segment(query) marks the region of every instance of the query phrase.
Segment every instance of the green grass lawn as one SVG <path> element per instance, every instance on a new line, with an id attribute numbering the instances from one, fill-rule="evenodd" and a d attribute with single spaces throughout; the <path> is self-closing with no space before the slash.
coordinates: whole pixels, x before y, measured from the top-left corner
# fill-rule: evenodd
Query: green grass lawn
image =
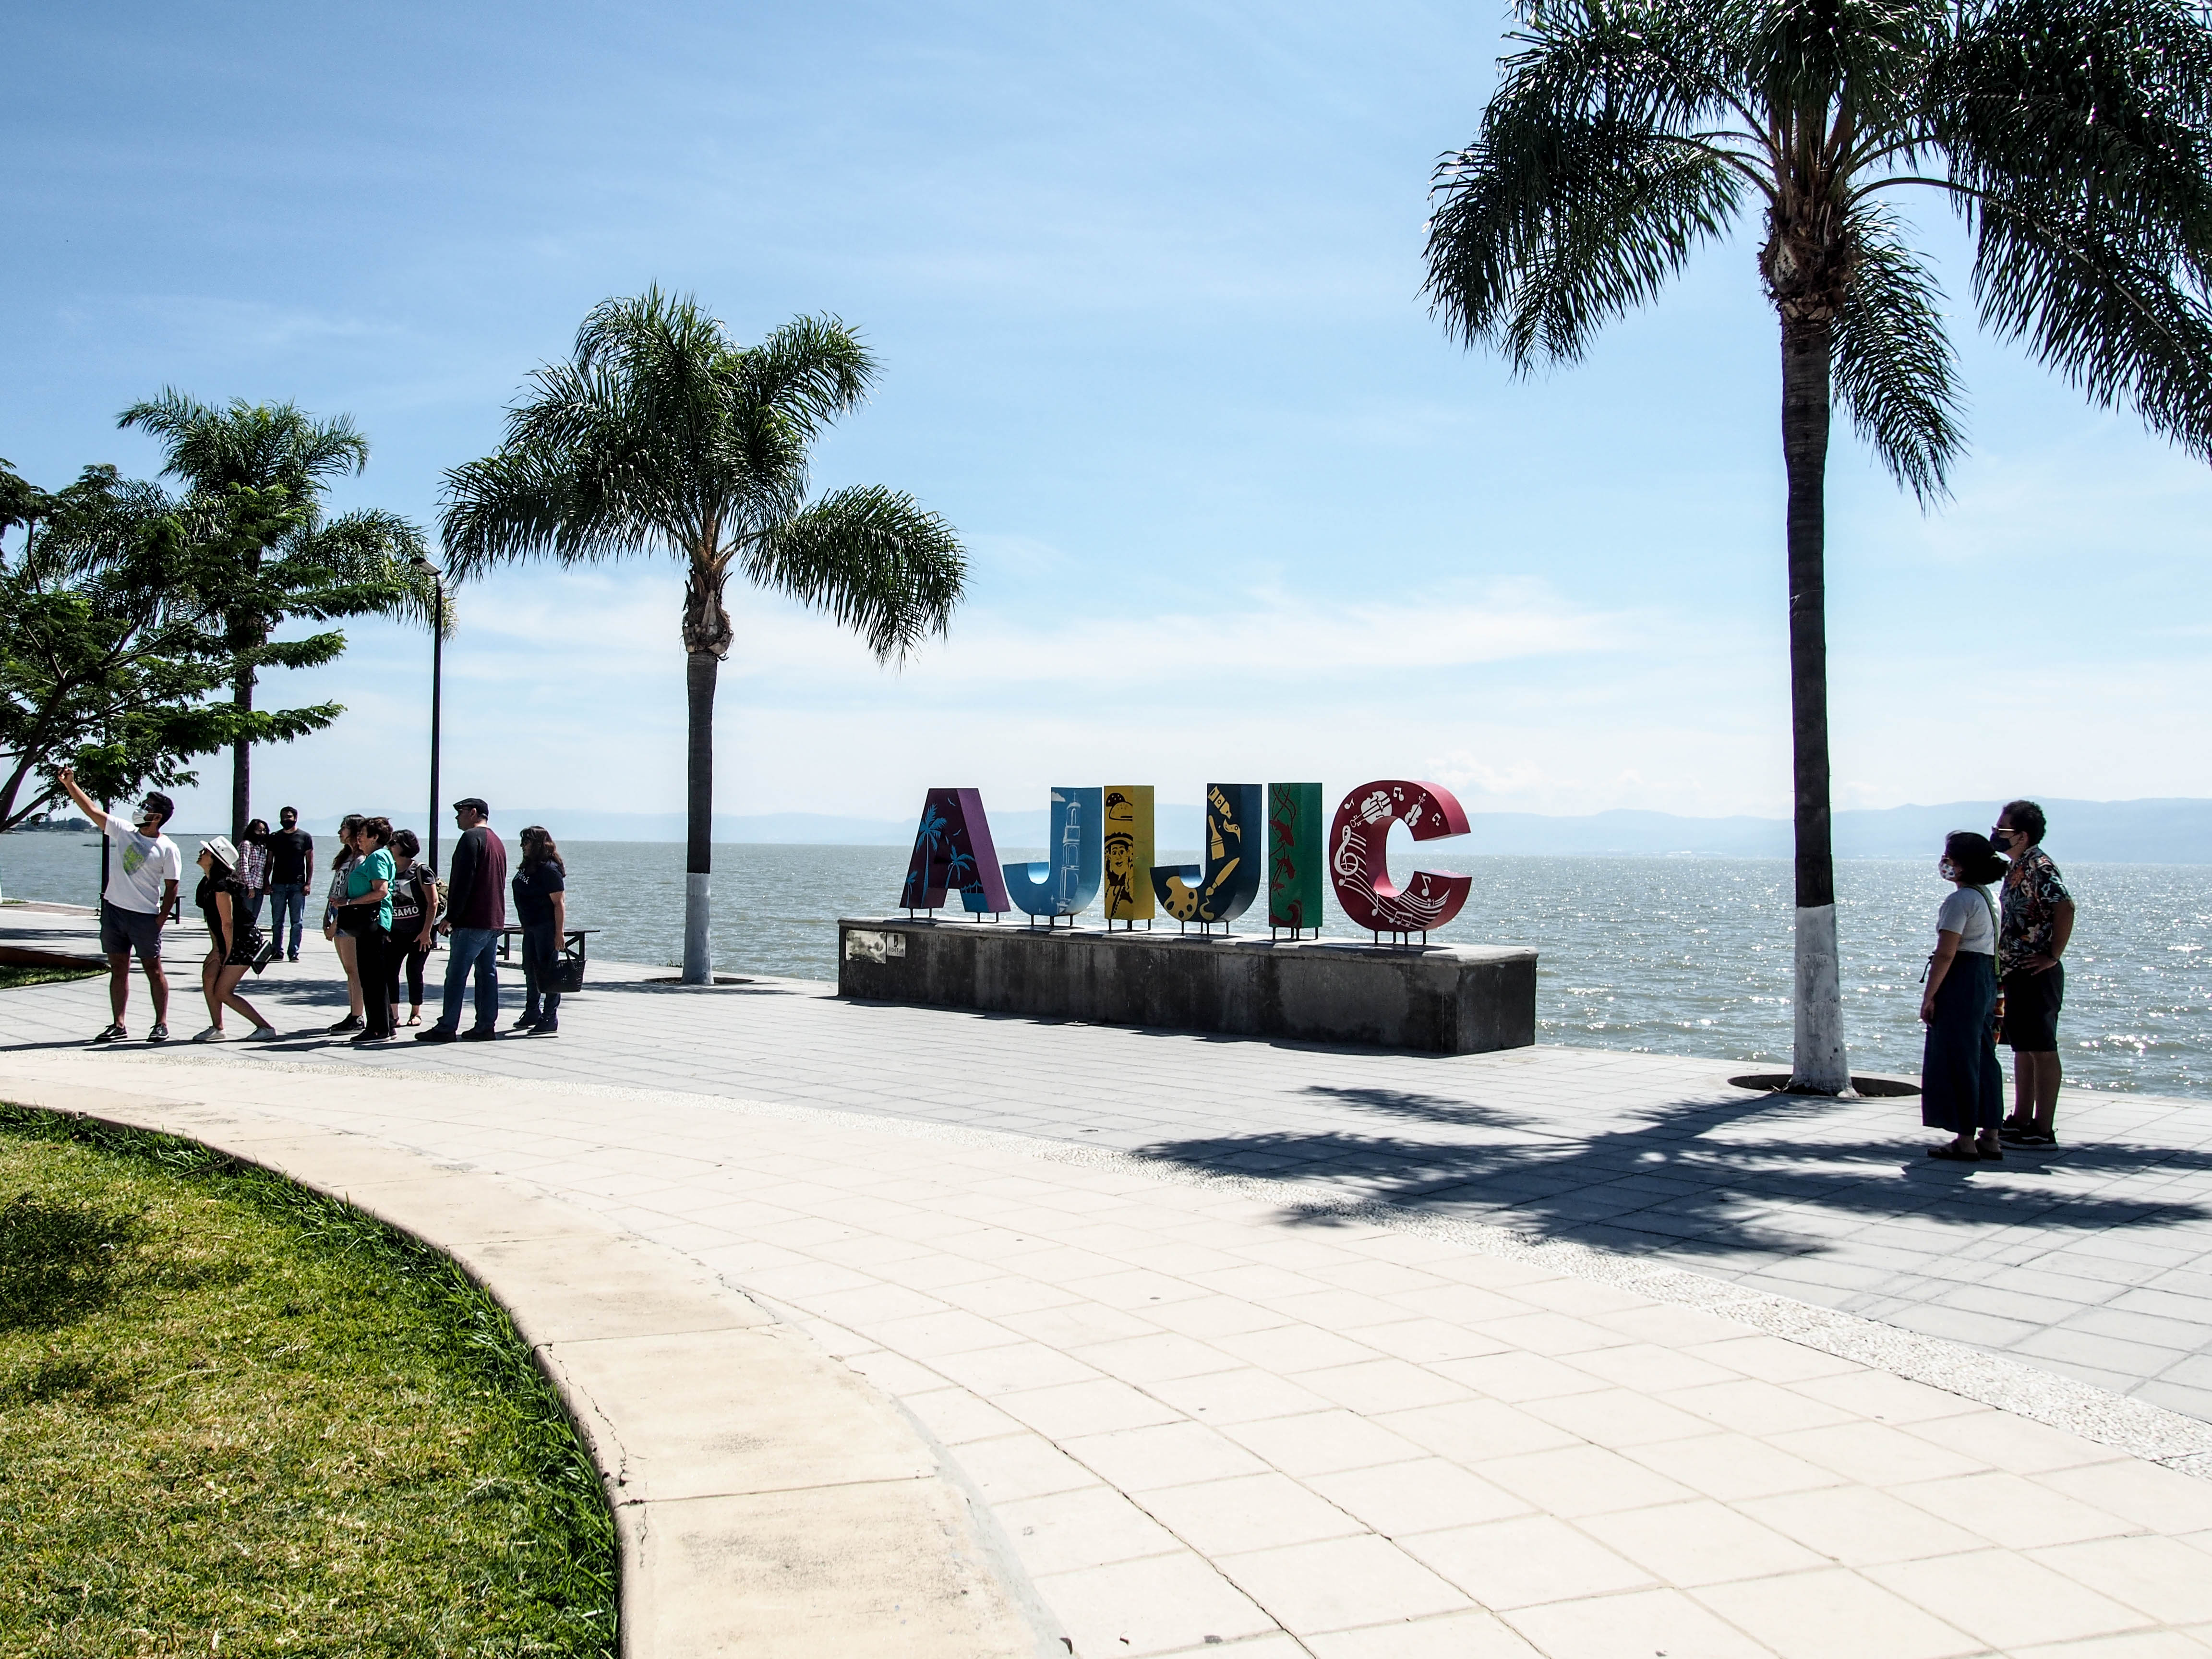
<path id="1" fill-rule="evenodd" d="M 105 970 L 98 969 L 71 969 L 23 966 L 0 964 L 0 989 L 70 981 L 104 975 Z"/>
<path id="2" fill-rule="evenodd" d="M 557 1401 L 503 1315 L 447 1260 L 344 1206 L 191 1144 L 0 1104 L 0 1650 L 9 1656 L 607 1656 L 614 1652 L 616 1556 L 611 1520 L 592 1470 Z"/>

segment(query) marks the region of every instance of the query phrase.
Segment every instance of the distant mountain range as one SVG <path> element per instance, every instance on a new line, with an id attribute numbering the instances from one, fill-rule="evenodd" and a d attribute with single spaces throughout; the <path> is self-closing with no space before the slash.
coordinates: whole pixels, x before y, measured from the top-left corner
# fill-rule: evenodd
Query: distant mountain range
<path id="1" fill-rule="evenodd" d="M 1789 822 L 1747 816 L 1706 818 L 1621 810 L 1577 817 L 1500 812 L 1471 813 L 1469 835 L 1438 847 L 1438 862 L 1449 862 L 1449 852 L 1500 854 L 1786 858 L 1792 851 Z M 2212 863 L 2212 799 L 2155 799 L 2115 802 L 2047 799 L 2042 802 L 2052 824 L 2047 843 L 2059 861 Z M 1945 833 L 1963 828 L 1985 833 L 2002 803 L 1987 800 L 1838 812 L 1834 818 L 1834 848 L 1840 858 L 1936 857 Z M 915 821 L 799 813 L 716 817 L 718 842 L 906 846 L 915 836 Z M 544 823 L 560 840 L 677 842 L 684 838 L 682 814 L 625 814 L 544 807 L 498 811 L 494 822 L 509 839 L 525 823 Z M 1006 850 L 1040 848 L 1047 839 L 1047 811 L 1031 809 L 991 813 L 994 841 Z M 1195 848 L 1200 840 L 1200 807 L 1163 803 L 1157 811 L 1156 845 L 1163 852 Z M 420 808 L 393 815 L 396 822 L 419 825 Z M 335 818 L 307 824 L 319 836 L 335 830 Z"/>

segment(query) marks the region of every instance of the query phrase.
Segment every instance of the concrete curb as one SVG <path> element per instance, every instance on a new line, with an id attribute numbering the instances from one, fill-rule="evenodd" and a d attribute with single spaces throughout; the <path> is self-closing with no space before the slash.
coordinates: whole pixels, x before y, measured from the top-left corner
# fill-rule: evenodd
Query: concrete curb
<path id="1" fill-rule="evenodd" d="M 449 1255 L 504 1307 L 559 1392 L 605 1483 L 619 1534 L 623 1659 L 696 1659 L 738 1653 L 793 1656 L 894 1652 L 920 1659 L 1020 1659 L 1066 1649 L 1037 1623 L 1034 1599 L 995 1546 L 994 1529 L 913 1422 L 854 1372 L 690 1259 L 504 1177 L 459 1170 L 393 1146 L 234 1110 L 15 1078 L 0 1079 L 0 1096 L 22 1105 L 185 1137 L 347 1201 Z"/>

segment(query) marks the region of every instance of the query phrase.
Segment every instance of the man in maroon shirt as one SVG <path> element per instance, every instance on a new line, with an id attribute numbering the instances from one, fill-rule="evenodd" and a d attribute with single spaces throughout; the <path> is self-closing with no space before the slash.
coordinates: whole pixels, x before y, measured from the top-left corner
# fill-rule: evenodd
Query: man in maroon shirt
<path id="1" fill-rule="evenodd" d="M 462 832 L 448 864 L 446 915 L 439 930 L 449 935 L 449 953 L 444 983 L 443 1010 L 438 1023 L 416 1035 L 417 1042 L 493 1041 L 498 1013 L 496 945 L 506 921 L 507 856 L 503 844 L 489 824 L 489 806 L 482 798 L 470 797 L 454 803 L 457 825 Z M 475 1022 L 466 1033 L 458 1030 L 461 1007 L 469 975 L 475 974 Z"/>

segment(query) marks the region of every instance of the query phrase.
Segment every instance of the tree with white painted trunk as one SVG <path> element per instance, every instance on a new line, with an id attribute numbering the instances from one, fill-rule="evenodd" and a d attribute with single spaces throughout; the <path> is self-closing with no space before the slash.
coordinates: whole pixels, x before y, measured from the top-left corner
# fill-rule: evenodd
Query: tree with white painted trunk
<path id="1" fill-rule="evenodd" d="M 1794 1085 L 1833 1094 L 1850 1086 L 1842 1020 L 1831 837 L 1825 615 L 1825 474 L 1832 393 L 1886 467 L 1927 507 L 1945 496 L 1948 470 L 1963 449 L 1954 362 L 1936 282 L 1887 203 L 1893 191 L 1931 191 L 1963 218 L 1977 240 L 1972 283 L 1984 325 L 2027 347 L 2100 406 L 2130 405 L 2154 430 L 2212 458 L 2212 33 L 2192 8 L 2157 0 L 1528 0 L 1474 143 L 1438 164 L 1425 291 L 1455 336 L 1500 349 L 1516 372 L 1580 358 L 1603 323 L 1654 297 L 1698 246 L 1724 237 L 1745 206 L 1765 208 L 1759 271 L 1779 324 L 1793 713 L 1796 930 Z"/>
<path id="2" fill-rule="evenodd" d="M 902 659 L 930 634 L 943 635 L 964 591 L 965 556 L 952 527 L 906 495 L 876 486 L 848 487 L 808 501 L 810 449 L 824 428 L 862 401 L 878 367 L 853 330 L 834 318 L 799 318 L 744 347 L 693 299 L 654 289 L 597 305 L 580 328 L 571 361 L 538 371 L 529 394 L 510 410 L 501 450 L 447 473 L 442 533 L 451 573 L 464 578 L 502 562 L 541 558 L 571 566 L 665 550 L 687 574 L 681 628 L 687 663 L 687 892 L 683 977 L 688 984 L 712 981 L 709 940 L 714 702 L 720 665 L 735 643 L 725 593 L 732 574 L 810 605 L 859 633 L 880 662 Z"/>

